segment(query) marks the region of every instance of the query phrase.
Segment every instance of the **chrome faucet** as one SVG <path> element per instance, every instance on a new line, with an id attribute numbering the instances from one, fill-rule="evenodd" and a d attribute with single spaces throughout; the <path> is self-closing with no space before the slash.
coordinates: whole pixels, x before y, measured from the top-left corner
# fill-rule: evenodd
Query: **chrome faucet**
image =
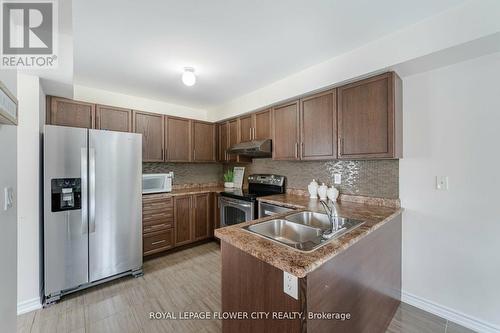
<path id="1" fill-rule="evenodd" d="M 337 211 L 334 203 L 331 208 L 325 200 L 320 200 L 320 202 L 325 210 L 328 216 L 330 224 L 330 228 L 327 230 L 323 232 L 323 237 L 326 238 L 331 238 L 339 229 L 339 221 Z"/>

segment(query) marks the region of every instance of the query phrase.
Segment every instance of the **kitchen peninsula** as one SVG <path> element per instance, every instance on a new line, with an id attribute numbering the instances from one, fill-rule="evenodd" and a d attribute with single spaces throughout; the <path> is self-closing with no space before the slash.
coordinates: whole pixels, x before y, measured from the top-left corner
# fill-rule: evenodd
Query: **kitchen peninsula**
<path id="1" fill-rule="evenodd" d="M 223 320 L 223 332 L 254 332 L 259 331 L 272 332 L 350 332 L 385 331 L 400 303 L 401 293 L 401 209 L 392 203 L 382 202 L 391 206 L 381 206 L 379 202 L 352 202 L 353 197 L 345 197 L 336 206 L 339 216 L 362 220 L 364 224 L 310 252 L 300 251 L 248 231 L 245 227 L 270 220 L 285 218 L 290 212 L 215 230 L 215 236 L 221 240 L 222 263 L 222 311 L 231 311 L 300 313 L 302 315 L 285 319 L 271 318 L 264 320 Z M 318 200 L 298 195 L 282 194 L 260 198 L 259 201 L 293 208 L 297 211 L 324 212 Z M 284 292 L 286 272 L 296 278 L 297 298 Z"/>

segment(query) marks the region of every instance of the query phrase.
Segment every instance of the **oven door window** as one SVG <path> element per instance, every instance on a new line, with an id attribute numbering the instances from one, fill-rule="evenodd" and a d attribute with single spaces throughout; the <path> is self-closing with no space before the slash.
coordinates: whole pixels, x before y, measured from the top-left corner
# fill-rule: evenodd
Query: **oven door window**
<path id="1" fill-rule="evenodd" d="M 230 200 L 221 197 L 220 202 L 221 225 L 224 226 L 232 225 L 252 220 L 254 216 L 254 207 L 252 203 L 242 201 Z"/>
<path id="2" fill-rule="evenodd" d="M 225 225 L 232 225 L 240 223 L 247 221 L 247 213 L 246 211 L 241 209 L 242 208 L 237 208 L 233 206 L 225 206 L 223 207 L 224 213 L 224 219 Z"/>

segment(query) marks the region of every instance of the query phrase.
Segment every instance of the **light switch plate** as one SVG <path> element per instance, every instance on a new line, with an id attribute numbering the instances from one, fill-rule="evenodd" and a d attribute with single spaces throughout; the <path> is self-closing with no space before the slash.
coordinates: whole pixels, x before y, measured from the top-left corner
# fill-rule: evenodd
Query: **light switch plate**
<path id="1" fill-rule="evenodd" d="M 4 207 L 3 207 L 5 211 L 13 207 L 14 195 L 13 188 L 11 187 L 5 187 L 4 190 Z"/>
<path id="2" fill-rule="evenodd" d="M 334 174 L 334 184 L 341 184 L 341 174 Z"/>
<path id="3" fill-rule="evenodd" d="M 449 188 L 448 176 L 436 176 L 436 189 L 439 190 L 448 190 Z"/>
<path id="4" fill-rule="evenodd" d="M 284 271 L 283 274 L 283 288 L 285 293 L 294 298 L 298 300 L 298 278 L 295 276 Z"/>

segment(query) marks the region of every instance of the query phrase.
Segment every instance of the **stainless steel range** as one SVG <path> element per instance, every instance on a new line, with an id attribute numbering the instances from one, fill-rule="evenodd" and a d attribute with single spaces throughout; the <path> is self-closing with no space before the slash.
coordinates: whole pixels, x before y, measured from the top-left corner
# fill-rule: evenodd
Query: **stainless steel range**
<path id="1" fill-rule="evenodd" d="M 257 198 L 262 196 L 285 193 L 285 176 L 266 174 L 253 174 L 248 177 L 248 190 L 235 189 L 231 190 L 227 189 L 220 194 L 219 202 L 221 222 L 221 226 L 225 226 L 232 225 L 252 220 L 257 218 Z"/>

